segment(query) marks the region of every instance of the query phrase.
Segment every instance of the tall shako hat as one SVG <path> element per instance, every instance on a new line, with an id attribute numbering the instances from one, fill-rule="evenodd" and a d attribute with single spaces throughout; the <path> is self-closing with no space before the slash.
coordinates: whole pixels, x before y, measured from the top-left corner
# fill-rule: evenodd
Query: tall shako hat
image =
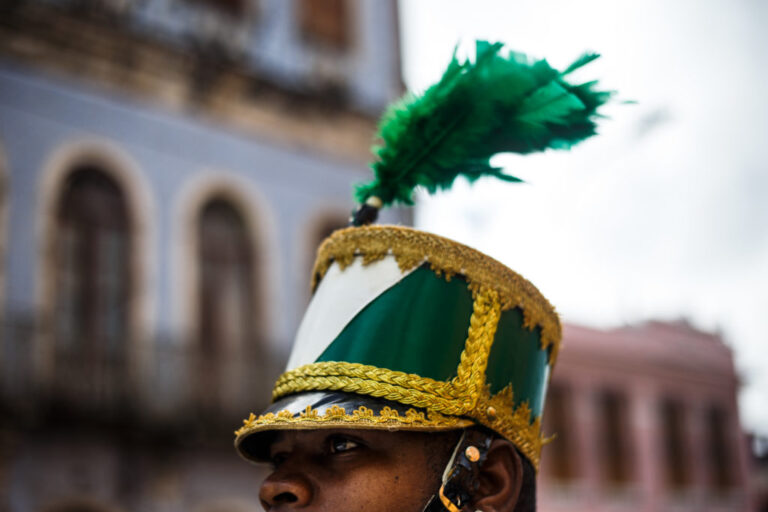
<path id="1" fill-rule="evenodd" d="M 412 190 L 419 185 L 431 191 L 448 188 L 459 174 L 471 180 L 490 175 L 506 181 L 521 181 L 490 165 L 491 156 L 504 152 L 527 153 L 551 148 L 564 149 L 594 134 L 598 107 L 609 99 L 610 93 L 596 90 L 596 82 L 572 84 L 565 80 L 568 74 L 598 57 L 587 53 L 564 71 L 554 70 L 545 60 L 532 60 L 518 53 L 501 53 L 502 45 L 477 41 L 475 58 L 462 61 L 454 56 L 442 78 L 420 96 L 408 96 L 391 106 L 381 120 L 373 181 L 357 188 L 356 197 L 361 206 L 353 216 L 353 226 L 333 233 L 319 248 L 313 276 L 313 296 L 300 326 L 286 370 L 274 385 L 272 405 L 260 415 L 251 414 L 236 432 L 235 446 L 246 459 L 261 461 L 267 459 L 262 433 L 278 430 L 346 428 L 424 431 L 452 430 L 480 424 L 509 440 L 537 468 L 542 444 L 540 425 L 547 383 L 559 349 L 562 328 L 553 308 L 531 283 L 492 258 L 463 245 L 435 235 L 403 227 L 370 225 L 380 208 L 395 203 L 412 204 Z"/>

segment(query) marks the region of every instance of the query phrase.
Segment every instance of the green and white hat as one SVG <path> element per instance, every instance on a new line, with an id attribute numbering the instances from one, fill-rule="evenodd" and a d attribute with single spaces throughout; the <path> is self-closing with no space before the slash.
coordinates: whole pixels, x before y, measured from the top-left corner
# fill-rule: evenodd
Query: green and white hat
<path id="1" fill-rule="evenodd" d="M 561 336 L 560 324 L 553 308 L 531 283 L 486 255 L 450 240 L 412 229 L 389 226 L 365 226 L 337 231 L 321 245 L 315 267 L 314 295 L 297 334 L 287 371 L 279 378 L 272 393 L 276 403 L 260 416 L 252 415 L 237 433 L 236 445 L 247 458 L 257 453 L 247 441 L 253 434 L 267 430 L 309 428 L 346 428 L 422 430 L 447 430 L 481 423 L 512 441 L 536 465 L 541 447 L 540 420 L 548 377 L 556 358 Z M 337 391 L 385 400 L 378 409 L 353 397 L 339 406 Z"/>
<path id="2" fill-rule="evenodd" d="M 356 197 L 361 206 L 353 218 L 353 227 L 334 232 L 320 247 L 314 269 L 313 296 L 297 334 L 287 368 L 274 385 L 272 405 L 259 415 L 252 413 L 236 432 L 235 444 L 241 454 L 252 461 L 265 459 L 263 433 L 277 430 L 339 428 L 434 431 L 482 425 L 508 439 L 538 468 L 542 441 L 540 426 L 547 384 L 559 350 L 562 329 L 554 309 L 531 283 L 490 257 L 446 238 L 403 227 L 369 225 L 381 207 L 396 203 L 412 203 L 412 190 L 419 185 L 430 191 L 449 187 L 458 175 L 473 180 L 485 175 L 519 182 L 488 163 L 493 154 L 506 151 L 522 153 L 568 147 L 595 133 L 596 110 L 611 94 L 594 90 L 595 82 L 576 85 L 566 82 L 565 75 L 598 57 L 589 53 L 562 72 L 516 53 L 501 55 L 501 45 L 478 42 L 475 59 L 462 62 L 454 58 L 440 81 L 418 97 L 410 96 L 392 106 L 383 117 L 379 134 L 383 144 L 375 150 L 374 181 L 357 188 Z"/>

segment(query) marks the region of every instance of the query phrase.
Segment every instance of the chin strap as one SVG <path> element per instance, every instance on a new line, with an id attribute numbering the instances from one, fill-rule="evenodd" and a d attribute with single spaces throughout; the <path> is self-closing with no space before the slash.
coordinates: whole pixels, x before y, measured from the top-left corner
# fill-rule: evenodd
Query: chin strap
<path id="1" fill-rule="evenodd" d="M 432 496 L 422 512 L 460 512 L 462 507 L 468 503 L 479 486 L 478 477 L 479 468 L 485 460 L 493 438 L 493 436 L 474 429 L 464 430 L 443 472 L 442 483 L 437 493 Z"/>

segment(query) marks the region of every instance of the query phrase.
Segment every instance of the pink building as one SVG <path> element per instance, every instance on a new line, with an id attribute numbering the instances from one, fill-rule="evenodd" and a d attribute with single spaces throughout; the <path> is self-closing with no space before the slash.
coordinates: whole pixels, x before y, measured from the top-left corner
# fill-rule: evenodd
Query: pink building
<path id="1" fill-rule="evenodd" d="M 627 510 L 650 512 L 663 510 L 704 512 L 752 510 L 748 489 L 748 451 L 739 421 L 736 395 L 739 382 L 735 372 L 731 352 L 718 335 L 698 331 L 684 321 L 670 323 L 655 322 L 605 331 L 572 325 L 565 325 L 563 348 L 552 379 L 544 421 L 546 433 L 556 433 L 557 437 L 544 451 L 539 489 L 539 509 L 546 512 L 560 510 L 593 512 Z"/>

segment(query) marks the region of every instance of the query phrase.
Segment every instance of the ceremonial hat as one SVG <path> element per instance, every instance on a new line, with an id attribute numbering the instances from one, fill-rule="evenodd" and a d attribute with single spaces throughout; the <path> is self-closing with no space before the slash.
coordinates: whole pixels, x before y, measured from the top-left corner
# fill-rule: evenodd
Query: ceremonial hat
<path id="1" fill-rule="evenodd" d="M 473 180 L 484 175 L 519 182 L 488 163 L 491 156 L 504 150 L 522 153 L 569 146 L 593 134 L 597 107 L 608 99 L 609 93 L 596 91 L 594 82 L 575 85 L 566 82 L 565 75 L 597 57 L 590 53 L 562 72 L 516 53 L 501 54 L 501 45 L 479 42 L 474 60 L 453 59 L 442 79 L 420 96 L 409 96 L 389 109 L 380 126 L 381 147 L 377 148 L 373 182 L 358 187 L 356 197 L 361 204 L 350 227 L 335 232 L 319 246 L 313 273 L 313 295 L 297 334 L 287 367 L 274 386 L 271 406 L 257 415 L 252 412 L 236 432 L 235 446 L 245 458 L 257 461 L 267 458 L 263 434 L 279 430 L 340 428 L 421 431 L 441 431 L 481 425 L 509 440 L 537 468 L 542 444 L 541 419 L 548 380 L 559 350 L 562 330 L 555 309 L 530 282 L 492 258 L 469 247 L 434 234 L 399 226 L 371 225 L 379 208 L 394 203 L 412 203 L 411 190 L 420 185 L 431 191 L 448 187 L 459 174 Z"/>

